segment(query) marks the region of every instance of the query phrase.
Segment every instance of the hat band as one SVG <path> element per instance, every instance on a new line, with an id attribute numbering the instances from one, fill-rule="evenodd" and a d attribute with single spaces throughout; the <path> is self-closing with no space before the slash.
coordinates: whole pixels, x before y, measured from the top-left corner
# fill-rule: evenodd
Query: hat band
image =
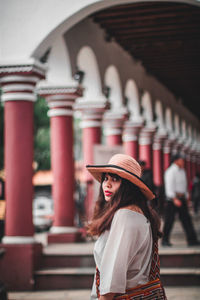
<path id="1" fill-rule="evenodd" d="M 122 167 L 117 166 L 117 165 L 108 164 L 106 165 L 96 165 L 98 166 L 91 165 L 87 165 L 86 168 L 116 168 L 116 169 L 124 171 L 129 174 L 135 177 L 140 180 L 144 183 L 142 179 L 140 177 L 133 173 L 127 170 Z M 103 172 L 101 173 L 105 173 L 107 172 Z"/>

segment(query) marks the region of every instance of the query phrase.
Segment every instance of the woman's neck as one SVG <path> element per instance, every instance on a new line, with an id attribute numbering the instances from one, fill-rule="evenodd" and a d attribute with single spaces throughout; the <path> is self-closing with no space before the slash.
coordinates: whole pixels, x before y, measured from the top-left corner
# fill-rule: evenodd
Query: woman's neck
<path id="1" fill-rule="evenodd" d="M 123 209 L 128 209 L 139 213 L 144 215 L 144 214 L 141 208 L 138 206 L 134 204 L 133 204 L 120 208 Z"/>

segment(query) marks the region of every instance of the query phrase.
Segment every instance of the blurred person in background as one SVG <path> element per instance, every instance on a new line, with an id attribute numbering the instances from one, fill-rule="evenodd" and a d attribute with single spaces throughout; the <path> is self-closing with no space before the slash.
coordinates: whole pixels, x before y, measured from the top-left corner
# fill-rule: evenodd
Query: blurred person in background
<path id="1" fill-rule="evenodd" d="M 170 239 L 170 235 L 173 227 L 176 214 L 178 214 L 180 220 L 186 235 L 188 246 L 195 246 L 200 245 L 200 243 L 197 238 L 197 235 L 195 231 L 189 211 L 188 204 L 188 186 L 186 173 L 184 167 L 184 160 L 182 156 L 177 153 L 172 157 L 171 164 L 165 172 L 164 175 L 164 181 L 166 201 L 165 211 L 164 218 L 164 223 L 162 245 L 165 246 L 172 246 Z"/>

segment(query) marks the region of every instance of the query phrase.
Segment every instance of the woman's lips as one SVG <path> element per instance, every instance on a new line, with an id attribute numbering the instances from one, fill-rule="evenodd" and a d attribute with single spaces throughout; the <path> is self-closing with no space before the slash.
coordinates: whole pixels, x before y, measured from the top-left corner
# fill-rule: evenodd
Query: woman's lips
<path id="1" fill-rule="evenodd" d="M 106 191 L 104 192 L 106 196 L 111 196 L 112 194 L 112 192 Z"/>

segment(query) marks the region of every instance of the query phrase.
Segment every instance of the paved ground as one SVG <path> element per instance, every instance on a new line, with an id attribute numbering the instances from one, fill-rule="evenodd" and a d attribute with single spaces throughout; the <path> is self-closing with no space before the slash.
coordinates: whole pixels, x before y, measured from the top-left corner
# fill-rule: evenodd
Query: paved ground
<path id="1" fill-rule="evenodd" d="M 28 292 L 20 293 L 10 293 L 9 296 L 9 300 L 42 300 L 89 300 L 90 298 L 90 290 L 78 290 L 74 291 L 60 291 L 38 292 L 32 292 L 26 293 Z M 191 288 L 185 287 L 187 288 L 179 287 L 173 287 L 169 288 L 166 288 L 166 292 L 168 300 L 199 300 L 200 298 L 200 287 L 189 287 Z"/>
<path id="2" fill-rule="evenodd" d="M 75 290 L 69 291 L 63 290 L 61 291 L 51 291 L 29 292 L 12 292 L 8 293 L 8 300 L 18 300 L 20 299 L 25 300 L 44 300 L 42 299 L 51 300 L 90 300 L 90 290 Z M 168 300 L 200 300 L 200 287 L 167 287 L 165 288 Z M 173 243 L 173 247 L 168 249 L 170 251 L 183 251 L 188 249 L 182 227 L 180 226 L 180 222 L 177 220 L 173 229 L 171 242 Z M 45 249 L 46 252 L 57 251 L 58 253 L 67 252 L 72 252 L 74 253 L 80 251 L 88 253 L 92 252 L 93 248 L 93 243 L 81 243 L 83 244 L 74 246 L 73 244 L 67 245 L 61 245 L 55 249 L 54 245 Z M 200 212 L 197 216 L 193 216 L 193 221 L 200 241 Z M 46 234 L 40 234 L 36 235 L 36 239 L 42 242 L 45 247 L 46 243 Z M 160 247 L 160 251 L 168 251 L 167 248 Z"/>

